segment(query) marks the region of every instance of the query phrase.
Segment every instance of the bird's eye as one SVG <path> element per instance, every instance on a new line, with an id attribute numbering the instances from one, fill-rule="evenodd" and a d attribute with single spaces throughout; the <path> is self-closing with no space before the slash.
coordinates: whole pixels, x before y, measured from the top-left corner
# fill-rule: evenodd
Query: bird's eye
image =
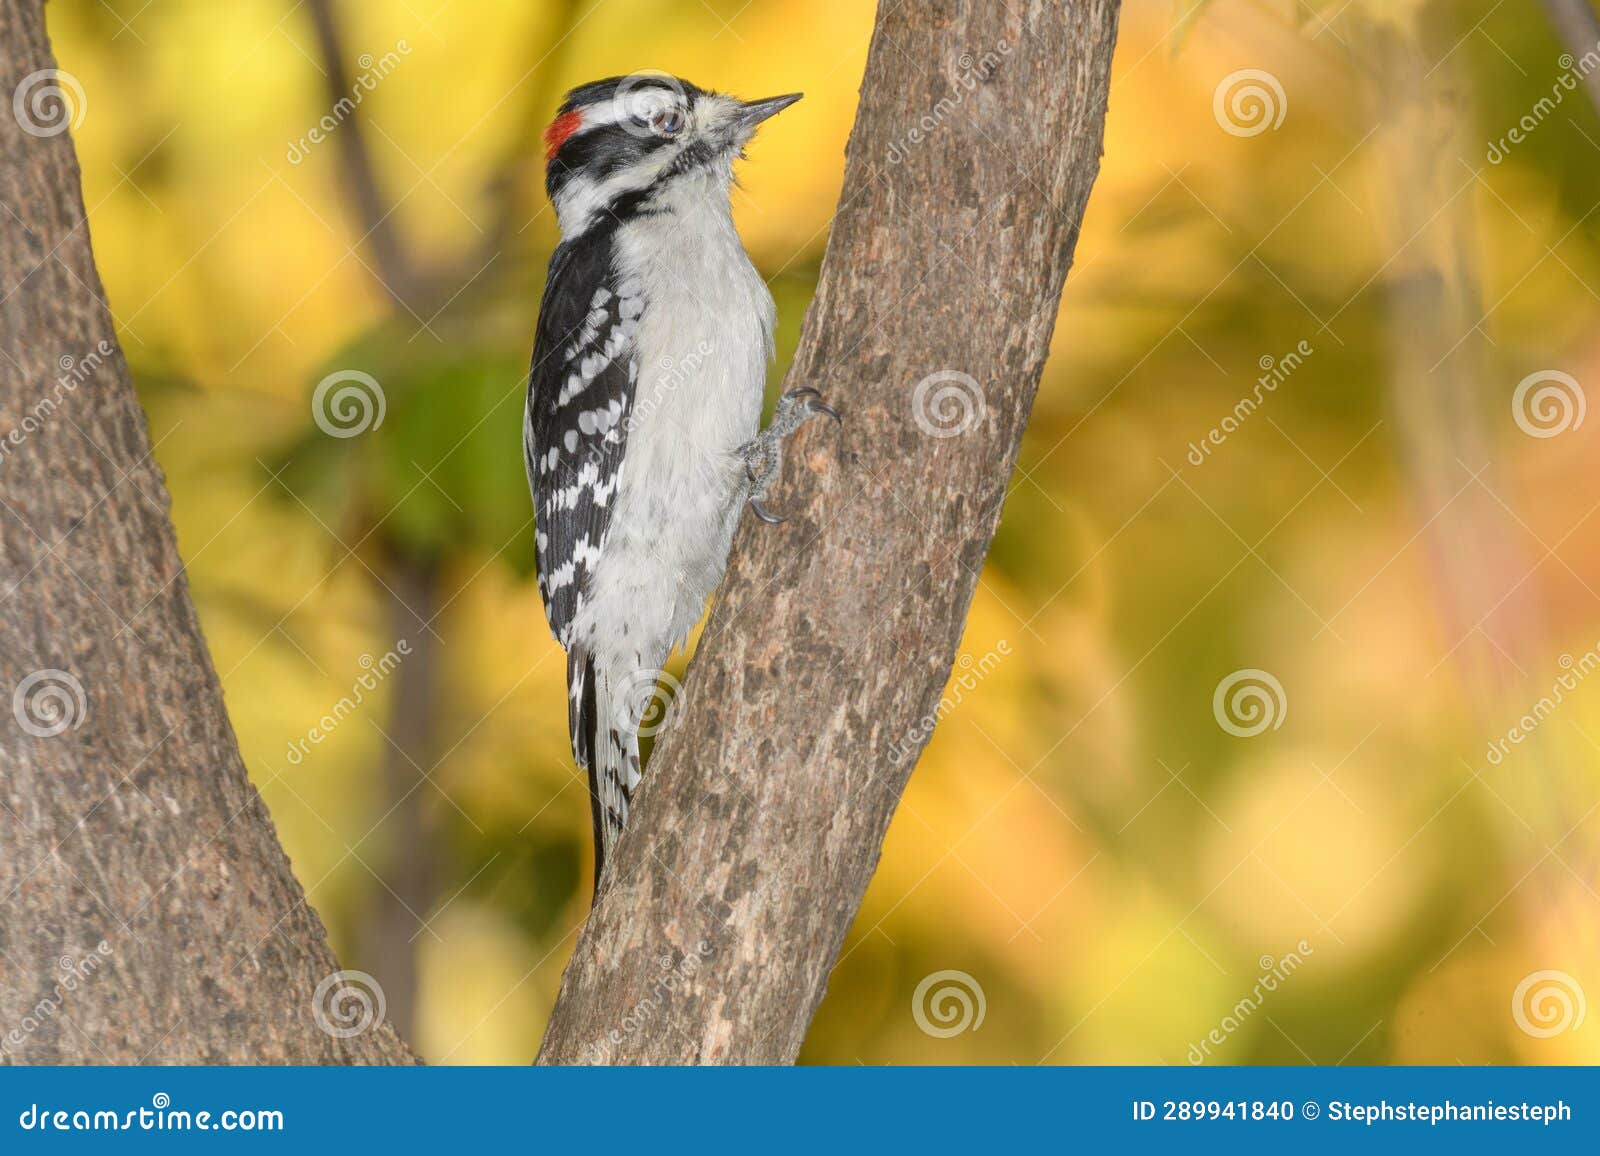
<path id="1" fill-rule="evenodd" d="M 676 136 L 683 128 L 685 119 L 682 110 L 675 108 L 670 108 L 658 112 L 650 119 L 651 127 L 659 134 L 668 137 Z"/>

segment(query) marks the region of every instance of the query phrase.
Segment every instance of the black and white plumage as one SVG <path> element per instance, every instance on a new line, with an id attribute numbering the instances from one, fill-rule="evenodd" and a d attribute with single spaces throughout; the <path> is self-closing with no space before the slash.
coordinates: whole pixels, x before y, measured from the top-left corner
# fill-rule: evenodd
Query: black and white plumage
<path id="1" fill-rule="evenodd" d="M 611 274 L 611 251 L 602 236 L 590 236 L 559 247 L 553 258 L 539 320 L 525 426 L 525 460 L 535 504 L 538 556 L 537 579 L 553 633 L 564 647 L 570 647 L 574 622 L 591 567 L 596 563 L 609 523 L 621 471 L 639 366 L 636 342 L 643 296 L 638 282 L 624 286 Z"/>
<path id="2" fill-rule="evenodd" d="M 799 98 L 792 95 L 748 104 L 669 77 L 637 75 L 595 82 L 572 91 L 548 132 L 547 186 L 563 236 L 552 258 L 537 326 L 524 427 L 524 455 L 535 506 L 539 585 L 552 631 L 568 655 L 569 717 L 574 756 L 588 774 L 595 829 L 597 891 L 640 775 L 638 732 L 669 654 L 683 643 L 721 578 L 743 502 L 764 493 L 780 436 L 826 406 L 789 398 L 769 432 L 757 434 L 767 365 L 773 354 L 774 301 L 734 229 L 729 199 L 733 163 L 760 122 Z"/>

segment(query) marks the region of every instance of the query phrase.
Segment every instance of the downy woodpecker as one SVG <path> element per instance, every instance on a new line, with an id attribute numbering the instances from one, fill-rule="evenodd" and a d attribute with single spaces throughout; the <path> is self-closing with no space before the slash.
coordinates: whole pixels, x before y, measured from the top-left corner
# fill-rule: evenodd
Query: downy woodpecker
<path id="1" fill-rule="evenodd" d="M 523 431 L 524 454 L 536 515 L 537 580 L 552 632 L 568 654 L 569 727 L 575 760 L 587 773 L 592 805 L 597 893 L 641 775 L 637 735 L 669 654 L 684 642 L 723 575 L 735 527 L 746 500 L 764 521 L 779 521 L 762 502 L 778 471 L 784 437 L 815 415 L 838 416 L 807 388 L 783 395 L 769 428 L 758 433 L 767 363 L 773 358 L 774 301 L 734 230 L 730 202 L 733 164 L 760 123 L 801 98 L 796 94 L 747 103 L 657 73 L 587 83 L 569 93 L 547 132 L 547 191 L 557 213 L 561 240 L 552 257 L 537 324 Z"/>

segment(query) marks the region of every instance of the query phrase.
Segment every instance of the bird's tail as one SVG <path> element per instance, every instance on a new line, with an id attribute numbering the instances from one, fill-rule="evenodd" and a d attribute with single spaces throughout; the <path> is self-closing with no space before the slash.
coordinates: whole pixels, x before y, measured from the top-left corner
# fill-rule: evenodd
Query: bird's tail
<path id="1" fill-rule="evenodd" d="M 626 824 L 632 792 L 641 777 L 636 728 L 626 696 L 627 678 L 620 679 L 595 662 L 592 653 L 575 646 L 568 654 L 569 726 L 575 761 L 587 772 L 592 814 L 595 855 L 594 886 L 597 897 L 614 848 Z"/>

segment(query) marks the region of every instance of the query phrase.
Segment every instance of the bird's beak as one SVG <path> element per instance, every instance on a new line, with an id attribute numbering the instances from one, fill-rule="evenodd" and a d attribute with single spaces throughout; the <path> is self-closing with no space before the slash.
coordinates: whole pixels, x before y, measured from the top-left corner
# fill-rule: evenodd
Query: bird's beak
<path id="1" fill-rule="evenodd" d="M 745 102 L 739 117 L 739 128 L 746 133 L 752 132 L 758 125 L 801 99 L 803 94 L 793 93 L 751 102 Z"/>

